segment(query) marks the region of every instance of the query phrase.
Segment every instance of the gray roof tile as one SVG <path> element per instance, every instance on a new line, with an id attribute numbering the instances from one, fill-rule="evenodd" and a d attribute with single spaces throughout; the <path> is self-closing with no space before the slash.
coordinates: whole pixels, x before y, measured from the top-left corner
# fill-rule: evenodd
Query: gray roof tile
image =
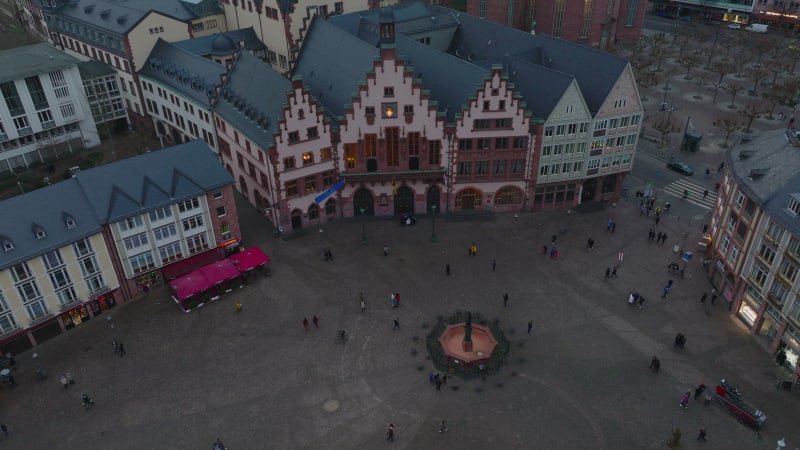
<path id="1" fill-rule="evenodd" d="M 43 74 L 77 65 L 80 61 L 50 45 L 42 43 L 0 51 L 0 82 L 10 81 L 36 75 Z"/>
<path id="2" fill-rule="evenodd" d="M 156 80 L 205 105 L 210 105 L 209 94 L 214 94 L 214 88 L 221 83 L 220 76 L 226 72 L 224 66 L 182 48 L 173 43 L 159 39 L 154 46 L 144 65 L 140 69 L 139 74 Z"/>
<path id="3" fill-rule="evenodd" d="M 221 38 L 229 38 L 237 49 L 240 41 L 244 41 L 244 48 L 250 51 L 266 50 L 265 44 L 260 40 L 252 27 L 242 29 L 229 31 L 222 33 L 174 42 L 174 45 L 192 53 L 202 56 L 209 56 L 217 53 L 220 49 L 215 48 L 215 42 L 218 46 Z"/>

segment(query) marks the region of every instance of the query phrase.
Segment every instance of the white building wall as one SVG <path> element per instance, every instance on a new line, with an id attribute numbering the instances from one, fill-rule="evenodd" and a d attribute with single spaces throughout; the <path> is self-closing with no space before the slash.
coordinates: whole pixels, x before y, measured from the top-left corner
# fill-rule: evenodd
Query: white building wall
<path id="1" fill-rule="evenodd" d="M 573 81 L 561 98 L 544 124 L 545 132 L 542 138 L 542 146 L 540 150 L 539 167 L 537 177 L 537 184 L 545 184 L 557 181 L 580 180 L 586 176 L 586 161 L 589 154 L 590 132 L 592 117 L 576 81 Z M 565 171 L 566 164 L 569 170 Z"/>
<path id="2" fill-rule="evenodd" d="M 165 16 L 155 12 L 151 12 L 127 33 L 127 38 L 130 51 L 130 58 L 133 65 L 132 71 L 136 72 L 142 68 L 146 62 L 147 58 L 156 42 L 160 38 L 170 42 L 174 42 L 192 38 L 189 32 L 191 25 Z"/>
<path id="3" fill-rule="evenodd" d="M 209 105 L 201 104 L 191 97 L 185 96 L 178 90 L 153 78 L 142 76 L 140 80 L 143 98 L 150 100 L 154 105 L 153 111 L 147 111 L 153 121 L 154 131 L 158 134 L 157 122 L 162 122 L 180 130 L 189 140 L 202 139 L 208 144 L 215 153 L 219 152 L 216 139 L 216 132 L 213 119 L 213 112 Z M 171 102 L 169 97 L 165 98 L 158 96 L 158 87 L 170 94 L 175 95 L 179 100 L 180 105 Z M 168 107 L 172 112 L 173 116 L 172 120 L 164 116 L 162 107 Z M 190 127 L 191 122 L 199 128 L 197 133 Z M 176 119 L 179 114 L 184 120 L 183 125 Z M 191 105 L 193 109 L 188 109 L 186 105 Z M 147 110 L 147 101 L 143 107 Z M 148 85 L 152 85 L 152 92 L 151 92 Z"/>

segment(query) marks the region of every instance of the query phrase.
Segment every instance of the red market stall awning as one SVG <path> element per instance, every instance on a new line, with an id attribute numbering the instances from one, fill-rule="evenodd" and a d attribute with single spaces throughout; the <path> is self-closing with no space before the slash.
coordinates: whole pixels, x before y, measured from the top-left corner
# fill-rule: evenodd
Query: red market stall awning
<path id="1" fill-rule="evenodd" d="M 210 283 L 203 274 L 197 272 L 193 272 L 178 278 L 170 281 L 170 286 L 174 291 L 178 301 L 182 301 L 205 291 L 214 285 Z"/>
<path id="2" fill-rule="evenodd" d="M 240 276 L 239 272 L 231 261 L 227 259 L 211 264 L 196 270 L 194 273 L 200 273 L 206 278 L 211 285 L 215 285 L 232 280 Z"/>
<path id="3" fill-rule="evenodd" d="M 168 265 L 162 268 L 162 272 L 166 280 L 170 280 L 175 279 L 189 273 L 198 268 L 210 264 L 219 260 L 221 256 L 217 249 L 213 249 L 208 251 L 192 256 Z"/>
<path id="4" fill-rule="evenodd" d="M 264 265 L 272 261 L 259 247 L 255 246 L 236 253 L 230 256 L 229 258 L 242 274 L 256 267 Z"/>

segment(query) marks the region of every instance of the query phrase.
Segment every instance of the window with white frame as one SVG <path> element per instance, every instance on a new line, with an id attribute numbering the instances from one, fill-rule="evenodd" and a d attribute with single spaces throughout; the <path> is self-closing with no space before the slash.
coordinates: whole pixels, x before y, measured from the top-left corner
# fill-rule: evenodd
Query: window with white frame
<path id="1" fill-rule="evenodd" d="M 184 231 L 188 231 L 199 228 L 203 226 L 203 215 L 198 215 L 183 220 L 182 223 Z"/>
<path id="2" fill-rule="evenodd" d="M 64 263 L 59 251 L 57 249 L 46 253 L 42 255 L 42 259 L 44 262 L 47 270 L 51 270 L 64 265 Z"/>
<path id="3" fill-rule="evenodd" d="M 737 260 L 740 253 L 740 250 L 738 246 L 734 245 L 731 249 L 728 259 L 731 265 L 735 264 Z"/>
<path id="4" fill-rule="evenodd" d="M 786 206 L 786 210 L 794 216 L 800 215 L 800 199 L 798 199 L 798 194 L 790 194 L 789 198 L 788 198 Z"/>
<path id="5" fill-rule="evenodd" d="M 153 229 L 153 234 L 156 241 L 164 240 L 172 237 L 177 236 L 177 228 L 175 224 L 176 223 L 172 223 L 158 228 Z"/>
<path id="6" fill-rule="evenodd" d="M 188 250 L 190 254 L 193 254 L 208 248 L 208 244 L 207 237 L 205 233 L 200 233 L 200 234 L 189 237 L 186 240 Z"/>
<path id="7" fill-rule="evenodd" d="M 800 322 L 800 302 L 796 296 L 795 298 L 789 312 L 789 316 L 793 318 L 795 321 Z"/>
<path id="8" fill-rule="evenodd" d="M 793 235 L 790 239 L 786 249 L 786 252 L 796 257 L 800 256 L 800 239 Z"/>
<path id="9" fill-rule="evenodd" d="M 786 298 L 790 291 L 790 288 L 784 285 L 783 283 L 776 279 L 777 280 L 773 280 L 772 285 L 769 291 L 768 295 L 775 301 L 780 304 L 783 304 Z"/>
<path id="10" fill-rule="evenodd" d="M 59 301 L 59 304 L 62 306 L 70 305 L 78 300 L 76 293 L 73 286 L 70 285 L 62 289 L 56 291 L 56 295 Z"/>
<path id="11" fill-rule="evenodd" d="M 745 195 L 740 191 L 738 191 L 735 198 L 735 204 L 738 210 L 739 209 L 741 208 L 743 204 L 745 199 Z"/>
<path id="12" fill-rule="evenodd" d="M 178 260 L 184 256 L 182 254 L 181 243 L 178 241 L 163 246 L 158 249 L 161 260 L 163 264 Z"/>
<path id="13" fill-rule="evenodd" d="M 88 255 L 94 252 L 88 237 L 79 241 L 73 242 L 73 249 L 76 255 L 76 256 L 80 257 Z"/>
<path id="14" fill-rule="evenodd" d="M 765 231 L 765 235 L 770 240 L 774 242 L 779 242 L 782 237 L 784 232 L 784 228 L 776 222 L 771 219 L 770 220 Z"/>
<path id="15" fill-rule="evenodd" d="M 151 222 L 156 222 L 164 220 L 172 217 L 172 212 L 170 206 L 165 206 L 167 207 L 160 208 L 149 212 L 148 214 Z"/>
<path id="16" fill-rule="evenodd" d="M 149 251 L 144 253 L 127 258 L 132 270 L 135 274 L 141 273 L 155 267 L 153 256 L 151 251 Z"/>
<path id="17" fill-rule="evenodd" d="M 125 248 L 129 251 L 137 249 L 141 247 L 148 246 L 149 242 L 146 233 L 141 233 L 136 235 L 128 237 L 123 240 Z"/>
<path id="18" fill-rule="evenodd" d="M 750 279 L 754 284 L 761 288 L 763 288 L 767 278 L 767 271 L 758 265 L 754 264 L 751 270 Z"/>
<path id="19" fill-rule="evenodd" d="M 187 200 L 178 203 L 178 208 L 180 213 L 184 213 L 200 207 L 199 198 L 195 198 Z"/>
<path id="20" fill-rule="evenodd" d="M 32 278 L 33 274 L 28 265 L 27 262 L 23 262 L 14 266 L 11 268 L 12 276 L 15 282 L 21 282 Z"/>
<path id="21" fill-rule="evenodd" d="M 720 247 L 721 253 L 725 254 L 730 244 L 730 238 L 727 236 L 723 236 L 722 241 L 721 239 Z"/>
<path id="22" fill-rule="evenodd" d="M 2 291 L 0 291 L 0 334 L 5 334 L 17 329 L 19 328 L 10 309 L 3 295 Z"/>
<path id="23" fill-rule="evenodd" d="M 784 258 L 780 264 L 779 271 L 780 275 L 793 284 L 797 275 L 797 267 L 791 262 Z"/>
<path id="24" fill-rule="evenodd" d="M 119 229 L 123 232 L 136 229 L 143 226 L 143 222 L 140 216 L 134 216 L 122 220 L 118 222 Z"/>
<path id="25" fill-rule="evenodd" d="M 759 250 L 758 255 L 767 265 L 771 266 L 775 258 L 776 252 L 771 246 L 766 243 L 762 242 L 761 246 Z"/>
<path id="26" fill-rule="evenodd" d="M 727 230 L 732 233 L 735 231 L 737 222 L 737 216 L 733 213 L 729 216 L 727 226 Z"/>

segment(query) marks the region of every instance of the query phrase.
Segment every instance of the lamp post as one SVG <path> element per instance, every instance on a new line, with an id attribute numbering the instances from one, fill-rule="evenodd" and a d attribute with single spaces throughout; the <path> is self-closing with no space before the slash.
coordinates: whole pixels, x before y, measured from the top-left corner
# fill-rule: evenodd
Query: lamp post
<path id="1" fill-rule="evenodd" d="M 432 232 L 431 239 L 432 243 L 437 241 L 435 231 L 435 214 L 437 207 L 436 203 L 435 204 L 431 206 L 432 212 Z"/>
<path id="2" fill-rule="evenodd" d="M 361 223 L 362 221 L 362 235 L 361 244 L 363 245 L 367 245 L 367 243 L 365 231 L 365 212 L 366 212 L 365 208 L 361 207 L 360 209 L 360 213 L 362 218 Z"/>

